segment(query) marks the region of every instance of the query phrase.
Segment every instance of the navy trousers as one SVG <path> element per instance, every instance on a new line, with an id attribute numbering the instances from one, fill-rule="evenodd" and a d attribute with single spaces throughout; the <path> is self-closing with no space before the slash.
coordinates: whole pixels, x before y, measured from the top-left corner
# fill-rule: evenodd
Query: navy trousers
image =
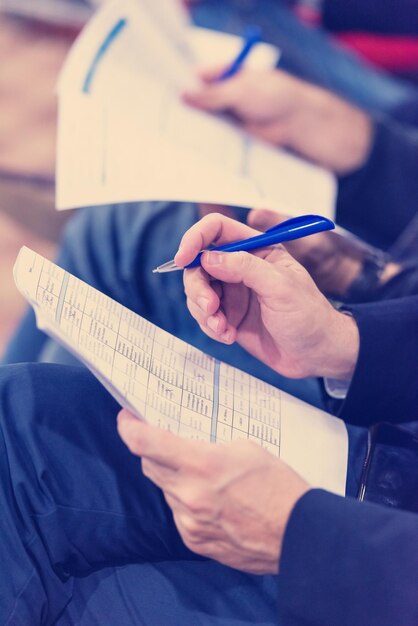
<path id="1" fill-rule="evenodd" d="M 0 367 L 0 623 L 10 626 L 71 625 L 172 626 L 278 624 L 277 615 L 280 598 L 280 576 L 258 576 L 245 574 L 193 554 L 182 542 L 161 492 L 141 472 L 141 462 L 128 451 L 116 432 L 117 404 L 86 368 L 49 364 L 19 364 Z M 349 494 L 355 489 L 364 453 L 362 437 L 350 430 Z"/>
<path id="2" fill-rule="evenodd" d="M 246 575 L 213 562 L 201 560 L 184 546 L 162 494 L 141 472 L 141 461 L 131 454 L 117 435 L 116 426 L 117 405 L 98 382 L 83 368 L 46 364 L 25 364 L 0 368 L 0 522 L 1 526 L 0 571 L 0 623 L 16 626 L 35 626 L 39 624 L 128 625 L 185 624 L 276 624 L 277 577 Z"/>

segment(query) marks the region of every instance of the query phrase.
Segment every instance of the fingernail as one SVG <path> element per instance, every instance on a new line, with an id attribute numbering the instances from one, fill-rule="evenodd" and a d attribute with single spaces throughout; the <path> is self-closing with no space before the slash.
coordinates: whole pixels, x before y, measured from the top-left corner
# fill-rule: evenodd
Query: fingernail
<path id="1" fill-rule="evenodd" d="M 204 297 L 199 297 L 197 301 L 198 305 L 202 310 L 202 311 L 207 312 L 209 303 L 209 299 L 208 299 Z"/>
<path id="2" fill-rule="evenodd" d="M 220 337 L 221 339 L 226 342 L 229 342 L 231 338 L 231 335 L 229 331 L 227 331 L 220 335 Z"/>
<path id="3" fill-rule="evenodd" d="M 206 263 L 213 266 L 218 265 L 220 265 L 223 261 L 224 254 L 223 253 L 211 251 L 206 253 L 205 258 Z"/>
<path id="4" fill-rule="evenodd" d="M 207 325 L 210 329 L 216 333 L 219 325 L 219 320 L 218 318 L 214 316 L 210 316 L 207 320 Z"/>

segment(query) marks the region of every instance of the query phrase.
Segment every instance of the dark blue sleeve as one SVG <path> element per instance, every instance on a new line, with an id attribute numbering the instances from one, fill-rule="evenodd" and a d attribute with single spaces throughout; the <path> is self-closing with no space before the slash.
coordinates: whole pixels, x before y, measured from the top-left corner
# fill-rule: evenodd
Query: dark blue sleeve
<path id="1" fill-rule="evenodd" d="M 322 626 L 416 626 L 418 622 L 418 515 L 337 496 L 320 490 L 312 490 L 300 499 L 293 510 L 285 534 L 280 565 L 279 588 L 279 623 L 283 626 L 299 626 L 303 625 Z"/>
<path id="2" fill-rule="evenodd" d="M 326 28 L 333 31 L 358 31 L 375 32 L 387 34 L 412 35 L 418 35 L 418 14 L 416 0 L 324 0 L 323 7 L 323 23 Z"/>
<path id="3" fill-rule="evenodd" d="M 337 202 L 337 220 L 340 225 L 372 244 L 385 249 L 391 246 L 418 212 L 418 131 L 408 126 L 404 126 L 389 120 L 376 121 L 374 142 L 370 156 L 363 168 L 350 175 L 340 178 Z M 418 117 L 418 101 L 411 111 Z"/>
<path id="4" fill-rule="evenodd" d="M 354 375 L 346 398 L 338 415 L 346 421 L 355 424 L 365 426 L 381 421 L 402 422 L 418 420 L 418 296 L 404 298 L 348 307 L 357 322 L 360 335 L 360 351 Z"/>

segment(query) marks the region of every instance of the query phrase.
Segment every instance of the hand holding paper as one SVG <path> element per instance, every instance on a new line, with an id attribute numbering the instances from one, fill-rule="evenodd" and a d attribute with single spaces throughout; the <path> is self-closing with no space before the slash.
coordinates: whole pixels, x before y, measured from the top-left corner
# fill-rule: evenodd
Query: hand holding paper
<path id="1" fill-rule="evenodd" d="M 279 459 L 273 457 L 248 440 L 215 446 L 200 442 L 186 441 L 140 422 L 124 410 L 118 415 L 118 427 L 119 433 L 132 452 L 142 457 L 142 472 L 164 491 L 165 498 L 172 510 L 177 527 L 186 545 L 194 552 L 240 570 L 259 574 L 277 573 L 284 531 L 291 512 L 297 500 L 309 490 L 309 485 L 289 467 Z"/>

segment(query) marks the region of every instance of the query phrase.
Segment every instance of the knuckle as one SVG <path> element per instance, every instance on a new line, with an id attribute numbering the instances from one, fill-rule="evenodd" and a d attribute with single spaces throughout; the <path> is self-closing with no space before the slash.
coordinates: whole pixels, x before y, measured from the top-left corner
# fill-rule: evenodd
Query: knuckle
<path id="1" fill-rule="evenodd" d="M 191 539 L 188 543 L 185 542 L 188 548 L 204 557 L 216 559 L 216 556 L 220 556 L 219 552 L 213 542 L 206 540 L 195 540 Z"/>
<path id="2" fill-rule="evenodd" d="M 215 219 L 220 215 L 217 213 L 209 213 L 202 217 L 200 221 L 201 226 L 205 227 L 210 226 L 214 223 L 215 223 L 219 220 Z"/>
<path id="3" fill-rule="evenodd" d="M 207 502 L 200 496 L 196 497 L 191 497 L 187 505 L 190 511 L 195 515 L 203 515 L 207 513 L 209 508 Z"/>
<path id="4" fill-rule="evenodd" d="M 269 260 L 274 263 L 279 263 L 283 267 L 293 267 L 298 265 L 298 262 L 296 260 L 285 247 L 283 244 L 278 244 L 271 248 L 271 257 L 269 254 Z"/>
<path id="5" fill-rule="evenodd" d="M 277 253 L 281 253 L 283 256 L 283 253 L 289 254 L 286 247 L 283 244 L 279 243 L 272 247 L 272 250 L 276 252 Z"/>
<path id="6" fill-rule="evenodd" d="M 236 257 L 238 265 L 242 268 L 245 269 L 251 262 L 251 255 L 247 252 L 241 251 L 236 253 Z"/>
<path id="7" fill-rule="evenodd" d="M 188 535 L 186 532 L 180 532 L 181 535 L 184 543 L 186 547 L 195 552 L 199 552 L 199 554 L 206 555 L 203 551 L 201 546 L 201 542 L 193 537 Z"/>
<path id="8" fill-rule="evenodd" d="M 287 257 L 282 249 L 274 247 L 268 253 L 264 259 L 271 269 L 272 271 L 277 272 L 283 266 L 286 261 Z"/>
<path id="9" fill-rule="evenodd" d="M 208 327 L 205 323 L 200 321 L 196 318 L 195 318 L 202 332 L 212 339 L 217 339 L 216 334 L 211 330 Z"/>
<path id="10" fill-rule="evenodd" d="M 193 541 L 198 541 L 200 537 L 200 526 L 193 517 L 189 516 L 183 516 L 180 522 L 184 535 L 187 536 L 188 540 Z"/>
<path id="11" fill-rule="evenodd" d="M 203 496 L 201 492 L 197 492 L 189 488 L 190 489 L 184 489 L 182 493 L 178 493 L 178 497 L 182 503 L 185 508 L 194 516 L 206 511 L 207 505 Z"/>
<path id="12" fill-rule="evenodd" d="M 202 551 L 206 542 L 204 535 L 201 531 L 201 526 L 189 517 L 182 516 L 182 517 L 177 519 L 177 527 L 185 545 L 190 549 L 202 553 Z"/>
<path id="13" fill-rule="evenodd" d="M 206 215 L 202 218 L 200 222 L 202 226 L 206 229 L 207 227 L 212 228 L 213 226 L 217 226 L 225 220 L 225 216 L 218 212 L 213 212 Z"/>

